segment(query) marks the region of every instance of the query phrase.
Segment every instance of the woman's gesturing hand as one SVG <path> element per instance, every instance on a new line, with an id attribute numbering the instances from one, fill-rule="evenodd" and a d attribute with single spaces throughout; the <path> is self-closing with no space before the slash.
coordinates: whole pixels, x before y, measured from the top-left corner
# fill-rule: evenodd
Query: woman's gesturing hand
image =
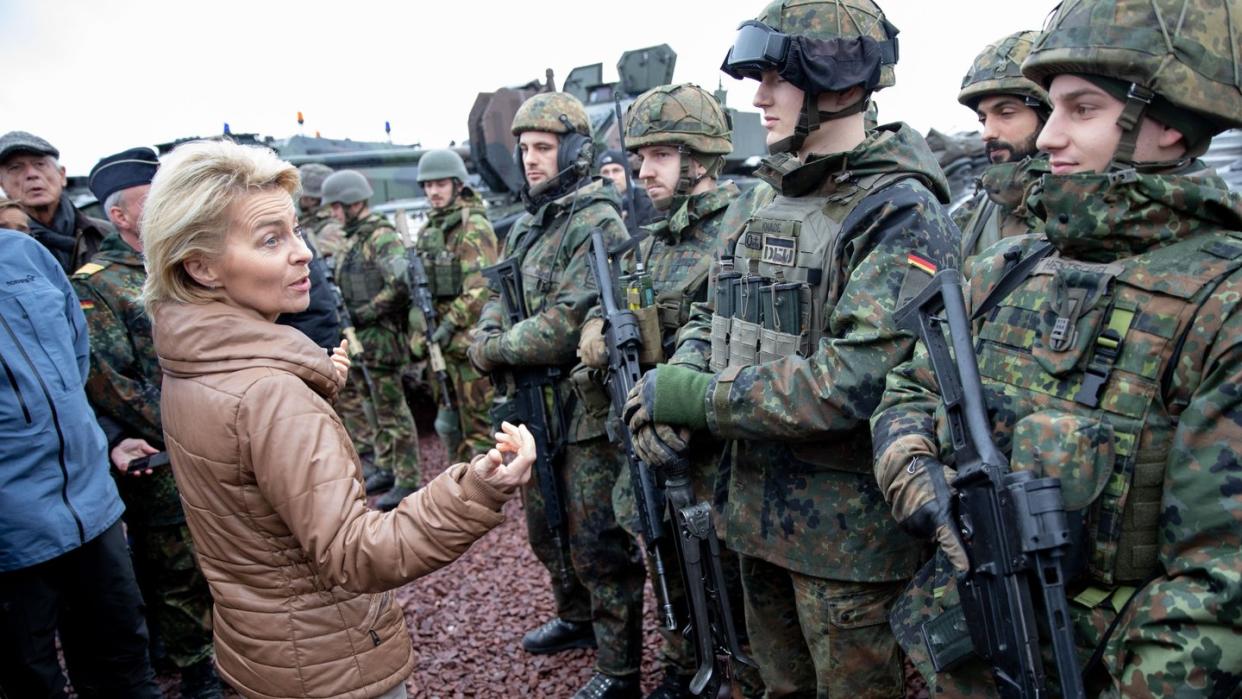
<path id="1" fill-rule="evenodd" d="M 495 447 L 486 454 L 475 458 L 471 464 L 477 476 L 490 485 L 502 491 L 510 491 L 528 482 L 531 476 L 531 468 L 536 457 L 535 441 L 525 426 L 516 426 L 504 421 L 501 427 L 502 431 L 495 434 L 497 442 Z"/>
<path id="2" fill-rule="evenodd" d="M 351 364 L 348 353 L 348 340 L 343 339 L 338 347 L 333 348 L 331 358 L 336 374 L 338 389 L 343 388 L 346 382 Z"/>

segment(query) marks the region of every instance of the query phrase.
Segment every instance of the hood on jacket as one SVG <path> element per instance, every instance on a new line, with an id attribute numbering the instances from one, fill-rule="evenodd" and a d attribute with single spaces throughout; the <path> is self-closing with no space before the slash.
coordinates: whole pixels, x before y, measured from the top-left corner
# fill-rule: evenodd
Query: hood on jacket
<path id="1" fill-rule="evenodd" d="M 153 338 L 162 368 L 168 375 L 187 378 L 257 367 L 269 367 L 294 374 L 326 399 L 331 400 L 337 392 L 336 375 L 333 364 L 324 350 L 295 328 L 270 322 L 253 313 L 219 302 L 196 304 L 168 302 L 157 305 L 153 320 Z"/>
<path id="2" fill-rule="evenodd" d="M 1230 192 L 1224 180 L 1198 160 L 1184 168 L 1170 174 L 1144 174 L 1131 170 L 1103 174 L 1045 175 L 1031 197 L 1031 207 L 1045 222 L 1044 233 L 1057 249 L 1066 256 L 1091 262 L 1107 262 L 1185 239 L 1211 229 L 1242 231 L 1242 196 Z"/>
<path id="3" fill-rule="evenodd" d="M 826 155 L 811 155 L 805 163 L 792 154 L 780 154 L 767 157 L 754 174 L 784 195 L 794 197 L 809 195 L 830 179 L 842 181 L 895 172 L 911 173 L 929 189 L 943 205 L 950 202 L 949 184 L 935 156 L 921 135 L 904 123 L 896 122 L 880 126 L 868 132 L 865 140 L 851 151 Z"/>

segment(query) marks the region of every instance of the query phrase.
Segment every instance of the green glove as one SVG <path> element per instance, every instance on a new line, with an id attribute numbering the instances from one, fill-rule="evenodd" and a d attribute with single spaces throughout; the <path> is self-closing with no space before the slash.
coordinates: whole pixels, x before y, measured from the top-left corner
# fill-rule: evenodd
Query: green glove
<path id="1" fill-rule="evenodd" d="M 685 367 L 672 365 L 659 365 L 643 377 L 646 384 L 654 384 L 653 397 L 653 405 L 649 406 L 653 422 L 675 425 L 683 425 L 696 429 L 707 429 L 706 397 L 715 375 L 696 371 Z"/>

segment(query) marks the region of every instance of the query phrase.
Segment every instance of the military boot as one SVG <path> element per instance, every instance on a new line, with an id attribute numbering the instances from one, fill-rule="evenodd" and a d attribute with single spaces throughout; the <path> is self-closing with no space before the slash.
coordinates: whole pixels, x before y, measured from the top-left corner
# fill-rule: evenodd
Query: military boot
<path id="1" fill-rule="evenodd" d="M 395 485 L 375 503 L 375 507 L 382 511 L 389 511 L 397 507 L 405 497 L 416 491 L 416 488 L 410 488 L 405 486 Z"/>
<path id="2" fill-rule="evenodd" d="M 365 486 L 367 495 L 375 495 L 389 490 L 393 485 L 395 481 L 395 477 L 391 471 L 376 471 L 366 481 Z"/>
<path id="3" fill-rule="evenodd" d="M 181 669 L 180 692 L 183 699 L 223 699 L 223 691 L 217 674 L 214 667 L 214 660 L 210 657 L 187 667 Z"/>
<path id="4" fill-rule="evenodd" d="M 602 673 L 596 672 L 586 685 L 573 695 L 573 699 L 638 699 L 642 695 L 638 673 L 621 677 L 613 676 Z"/>
<path id="5" fill-rule="evenodd" d="M 555 653 L 578 648 L 595 648 L 596 644 L 593 626 L 590 622 L 577 622 L 565 620 L 558 617 L 526 633 L 522 640 L 522 647 L 526 652 L 538 655 Z"/>

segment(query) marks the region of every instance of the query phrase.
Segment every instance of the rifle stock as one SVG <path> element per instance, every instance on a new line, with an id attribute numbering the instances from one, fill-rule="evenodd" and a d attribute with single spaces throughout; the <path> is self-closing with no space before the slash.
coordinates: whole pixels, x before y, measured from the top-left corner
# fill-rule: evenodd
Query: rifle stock
<path id="1" fill-rule="evenodd" d="M 1041 633 L 1052 649 L 1063 698 L 1074 699 L 1085 695 L 1075 655 L 1062 563 L 1069 545 L 1069 531 L 1058 478 L 1038 478 L 1030 471 L 1013 471 L 993 442 L 959 271 L 948 269 L 939 271 L 924 290 L 894 314 L 899 326 L 916 334 L 925 345 L 938 383 L 950 430 L 957 474 L 948 506 L 969 561 L 968 570 L 958 576 L 961 607 L 975 653 L 990 664 L 998 693 L 1008 699 L 1048 697 L 1047 676 L 1041 657 Z M 945 657 L 932 657 L 938 671 L 948 669 L 967 655 L 968 649 L 958 647 Z M 940 618 L 924 625 L 923 633 L 930 650 L 936 648 L 936 638 L 947 623 Z"/>

